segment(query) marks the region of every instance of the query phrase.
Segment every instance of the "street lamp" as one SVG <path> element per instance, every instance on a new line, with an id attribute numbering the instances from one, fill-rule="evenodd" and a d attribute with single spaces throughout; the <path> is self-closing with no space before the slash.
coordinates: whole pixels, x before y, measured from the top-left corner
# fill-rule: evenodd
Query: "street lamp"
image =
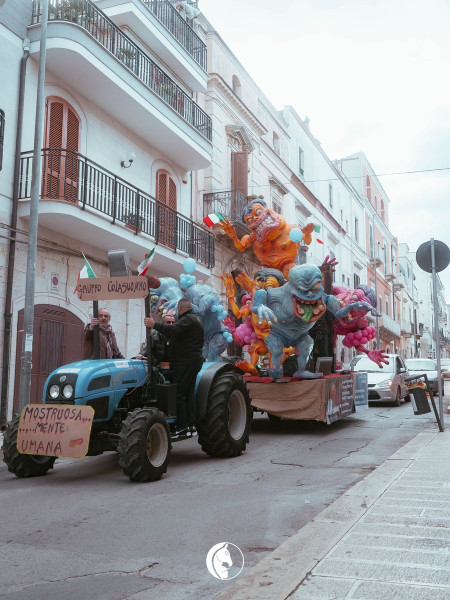
<path id="1" fill-rule="evenodd" d="M 375 230 L 374 225 L 375 217 L 377 214 L 375 211 L 372 216 L 372 243 L 371 247 L 372 257 L 370 260 L 370 264 L 373 264 L 374 272 L 374 291 L 376 299 L 377 305 L 378 305 L 377 280 L 377 268 L 375 252 Z M 381 349 L 380 348 L 380 339 L 378 310 L 378 306 L 377 307 L 375 319 L 376 329 L 376 336 L 377 350 Z"/>

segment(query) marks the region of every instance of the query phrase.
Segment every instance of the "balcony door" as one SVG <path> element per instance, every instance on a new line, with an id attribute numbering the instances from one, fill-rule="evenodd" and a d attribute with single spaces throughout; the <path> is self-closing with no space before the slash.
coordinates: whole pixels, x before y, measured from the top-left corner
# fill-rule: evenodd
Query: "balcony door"
<path id="1" fill-rule="evenodd" d="M 48 97 L 46 104 L 46 121 L 44 146 L 46 150 L 43 157 L 43 172 L 42 197 L 77 202 L 79 169 L 78 160 L 80 133 L 80 120 L 73 108 L 63 99 L 58 97 Z"/>
<path id="2" fill-rule="evenodd" d="M 239 191 L 245 198 L 248 194 L 248 151 L 231 152 L 231 188 L 233 191 L 231 198 L 230 213 L 232 220 L 240 221 L 242 208 L 239 198 L 239 196 L 234 192 Z"/>
<path id="3" fill-rule="evenodd" d="M 158 242 L 174 249 L 177 247 L 177 187 L 169 172 L 163 169 L 159 169 L 156 174 L 156 216 L 155 237 Z"/>

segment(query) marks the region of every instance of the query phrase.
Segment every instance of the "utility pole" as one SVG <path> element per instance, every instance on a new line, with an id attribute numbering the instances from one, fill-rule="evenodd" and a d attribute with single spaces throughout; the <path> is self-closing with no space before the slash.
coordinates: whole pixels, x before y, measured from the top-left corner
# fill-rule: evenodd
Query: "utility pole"
<path id="1" fill-rule="evenodd" d="M 33 336 L 35 281 L 38 225 L 38 216 L 41 181 L 41 166 L 42 162 L 41 155 L 45 109 L 45 95 L 44 93 L 48 12 L 49 0 L 42 0 L 40 54 L 36 105 L 35 128 L 30 206 L 29 230 L 25 295 L 24 318 L 23 338 L 21 364 L 19 400 L 19 411 L 30 402 Z"/>

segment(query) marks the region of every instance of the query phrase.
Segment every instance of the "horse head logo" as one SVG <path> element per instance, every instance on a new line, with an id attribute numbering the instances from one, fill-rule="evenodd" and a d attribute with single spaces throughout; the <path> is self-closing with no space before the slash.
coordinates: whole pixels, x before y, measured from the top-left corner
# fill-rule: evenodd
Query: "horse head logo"
<path id="1" fill-rule="evenodd" d="M 243 567 L 243 555 L 239 548 L 233 544 L 220 542 L 221 543 L 214 545 L 209 551 L 206 558 L 206 566 L 211 575 L 218 579 L 224 580 L 233 578 L 239 574 Z M 229 576 L 229 569 L 234 565 L 230 552 L 230 546 L 240 554 L 242 558 L 242 565 L 239 569 L 238 573 L 232 577 Z"/>

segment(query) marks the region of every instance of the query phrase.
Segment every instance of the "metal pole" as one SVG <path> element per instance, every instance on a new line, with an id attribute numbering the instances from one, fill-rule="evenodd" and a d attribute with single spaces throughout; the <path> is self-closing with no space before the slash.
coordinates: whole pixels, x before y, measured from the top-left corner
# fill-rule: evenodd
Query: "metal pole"
<path id="1" fill-rule="evenodd" d="M 36 108 L 34 145 L 32 175 L 27 263 L 24 315 L 23 339 L 21 363 L 19 401 L 19 410 L 29 403 L 30 399 L 33 338 L 35 282 L 39 203 L 41 180 L 41 152 L 45 111 L 45 73 L 48 9 L 49 0 L 42 0 L 42 9 L 39 72 L 38 78 Z"/>
<path id="2" fill-rule="evenodd" d="M 444 429 L 444 414 L 442 389 L 440 355 L 439 317 L 437 291 L 436 275 L 435 252 L 435 247 L 434 238 L 431 238 L 430 242 L 431 246 L 431 256 L 432 278 L 433 301 L 434 317 L 435 341 L 435 347 L 437 364 L 438 382 L 439 404 L 439 412 L 442 425 Z"/>
<path id="3" fill-rule="evenodd" d="M 374 272 L 374 291 L 377 303 L 375 320 L 376 324 L 376 334 L 377 350 L 380 350 L 380 346 L 379 323 L 379 317 L 377 316 L 379 311 L 378 303 L 377 284 L 377 269 L 375 251 L 375 228 L 374 224 L 376 213 L 374 213 L 372 217 L 372 226 L 373 230 L 372 235 L 372 248 Z"/>

